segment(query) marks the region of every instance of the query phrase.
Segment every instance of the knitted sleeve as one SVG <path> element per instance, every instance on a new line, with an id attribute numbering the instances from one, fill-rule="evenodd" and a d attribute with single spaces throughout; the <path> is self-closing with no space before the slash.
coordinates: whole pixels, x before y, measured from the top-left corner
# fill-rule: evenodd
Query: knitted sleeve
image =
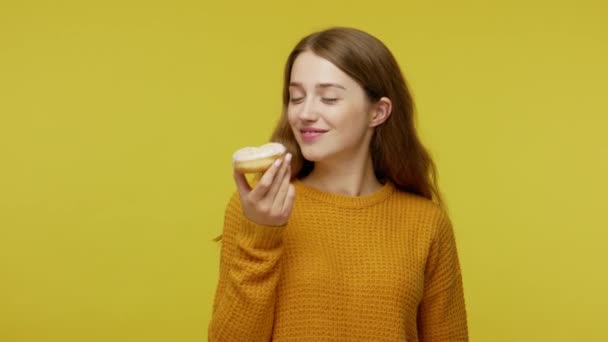
<path id="1" fill-rule="evenodd" d="M 438 220 L 436 233 L 430 247 L 425 273 L 424 294 L 418 310 L 418 332 L 420 342 L 457 342 L 468 341 L 468 329 L 461 272 L 453 229 L 451 222 L 447 215 L 442 210 Z"/>
<path id="2" fill-rule="evenodd" d="M 242 213 L 238 193 L 234 193 L 226 209 L 220 256 L 219 278 L 214 299 L 212 315 L 208 328 L 208 341 L 270 341 L 272 333 L 274 318 L 275 295 L 280 273 L 280 259 L 283 249 L 282 238 L 285 227 L 275 227 L 259 225 L 247 219 Z"/>

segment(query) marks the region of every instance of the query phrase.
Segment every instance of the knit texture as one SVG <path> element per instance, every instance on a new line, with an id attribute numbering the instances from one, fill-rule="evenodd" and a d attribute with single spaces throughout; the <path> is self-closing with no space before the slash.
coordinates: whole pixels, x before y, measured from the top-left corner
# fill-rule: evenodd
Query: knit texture
<path id="1" fill-rule="evenodd" d="M 280 227 L 258 225 L 243 216 L 238 193 L 234 193 L 226 208 L 220 259 L 220 272 L 208 334 L 209 341 L 406 341 L 410 342 L 453 341 L 469 341 L 461 272 L 452 225 L 446 213 L 432 201 L 416 195 L 399 191 L 389 182 L 373 194 L 355 197 L 323 192 L 295 180 L 296 198 L 288 224 Z"/>

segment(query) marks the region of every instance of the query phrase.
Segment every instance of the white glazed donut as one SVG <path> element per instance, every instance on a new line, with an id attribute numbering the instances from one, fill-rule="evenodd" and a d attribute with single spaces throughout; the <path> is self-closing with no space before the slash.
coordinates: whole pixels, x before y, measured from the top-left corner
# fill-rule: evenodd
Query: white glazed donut
<path id="1" fill-rule="evenodd" d="M 279 143 L 271 142 L 258 147 L 245 147 L 236 151 L 233 155 L 233 165 L 236 171 L 242 173 L 261 173 L 267 170 L 275 160 L 286 154 L 286 147 Z"/>

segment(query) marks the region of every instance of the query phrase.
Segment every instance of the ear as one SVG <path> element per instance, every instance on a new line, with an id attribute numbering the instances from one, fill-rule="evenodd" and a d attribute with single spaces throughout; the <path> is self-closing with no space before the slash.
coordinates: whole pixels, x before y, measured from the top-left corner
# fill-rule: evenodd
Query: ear
<path id="1" fill-rule="evenodd" d="M 392 101 L 386 97 L 381 97 L 376 103 L 371 106 L 370 120 L 369 127 L 376 127 L 380 125 L 386 121 L 390 115 L 392 111 Z"/>

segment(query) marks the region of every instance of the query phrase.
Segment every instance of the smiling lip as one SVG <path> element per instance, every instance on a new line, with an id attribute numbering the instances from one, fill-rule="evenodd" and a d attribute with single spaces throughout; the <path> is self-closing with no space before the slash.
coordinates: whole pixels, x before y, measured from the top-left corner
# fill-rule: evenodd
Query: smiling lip
<path id="1" fill-rule="evenodd" d="M 303 129 L 301 130 L 300 130 L 303 141 L 307 142 L 311 142 L 316 140 L 323 134 L 328 131 L 317 129 Z"/>

